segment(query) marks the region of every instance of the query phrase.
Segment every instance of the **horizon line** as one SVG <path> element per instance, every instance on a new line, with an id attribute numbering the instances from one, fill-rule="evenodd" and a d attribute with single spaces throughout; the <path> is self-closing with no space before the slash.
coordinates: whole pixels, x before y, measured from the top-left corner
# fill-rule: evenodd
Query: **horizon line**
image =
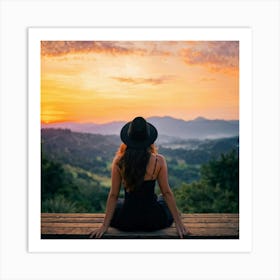
<path id="1" fill-rule="evenodd" d="M 46 122 L 41 120 L 41 125 L 46 125 L 61 124 L 66 123 L 85 124 L 91 124 L 104 125 L 109 123 L 124 122 L 128 122 L 131 120 L 113 120 L 105 122 L 84 121 L 77 121 L 73 120 Z M 166 115 L 164 116 L 155 116 L 145 117 L 146 121 L 147 119 L 156 118 L 170 118 L 182 121 L 193 121 L 199 119 L 203 119 L 212 121 L 216 120 L 231 121 L 239 121 L 239 119 L 233 119 L 215 118 L 209 118 L 201 116 L 198 116 L 191 119 L 185 119 Z"/>

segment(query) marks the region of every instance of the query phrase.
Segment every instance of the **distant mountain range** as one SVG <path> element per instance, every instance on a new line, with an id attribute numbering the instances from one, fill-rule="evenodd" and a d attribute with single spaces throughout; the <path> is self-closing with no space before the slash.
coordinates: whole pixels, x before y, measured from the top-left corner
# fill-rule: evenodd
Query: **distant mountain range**
<path id="1" fill-rule="evenodd" d="M 213 139 L 237 136 L 239 135 L 239 121 L 237 120 L 228 121 L 224 120 L 212 120 L 201 117 L 188 121 L 166 116 L 168 117 L 152 117 L 147 119 L 147 121 L 154 125 L 158 129 L 159 135 L 159 140 L 163 142 L 178 138 L 183 139 Z M 42 124 L 42 128 L 60 128 L 69 129 L 74 132 L 90 133 L 94 134 L 111 135 L 119 135 L 121 128 L 127 122 L 120 121 L 116 122 L 111 122 L 103 124 L 87 123 L 73 123 L 69 122 L 50 124 Z"/>

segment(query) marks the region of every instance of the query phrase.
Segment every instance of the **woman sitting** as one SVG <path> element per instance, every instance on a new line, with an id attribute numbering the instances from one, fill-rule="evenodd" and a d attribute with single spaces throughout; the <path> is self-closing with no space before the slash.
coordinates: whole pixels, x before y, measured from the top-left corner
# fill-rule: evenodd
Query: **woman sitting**
<path id="1" fill-rule="evenodd" d="M 141 117 L 136 117 L 133 121 L 126 124 L 121 130 L 120 136 L 123 143 L 120 147 L 112 164 L 112 183 L 110 192 L 108 196 L 104 221 L 101 227 L 91 232 L 90 237 L 100 238 L 107 230 L 109 226 L 125 231 L 150 231 L 162 229 L 170 226 L 174 221 L 178 235 L 182 238 L 188 233 L 187 229 L 184 225 L 179 214 L 174 197 L 168 182 L 168 178 L 167 165 L 164 156 L 157 154 L 154 143 L 157 138 L 158 133 L 156 128 Z M 125 191 L 125 197 L 123 201 L 118 198 L 122 183 Z M 158 197 L 155 193 L 155 186 L 157 180 L 162 195 Z"/>

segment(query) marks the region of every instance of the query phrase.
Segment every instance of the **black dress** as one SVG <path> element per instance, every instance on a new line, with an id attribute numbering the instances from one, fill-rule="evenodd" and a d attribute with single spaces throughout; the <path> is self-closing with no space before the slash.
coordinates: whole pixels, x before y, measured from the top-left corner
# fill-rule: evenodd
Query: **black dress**
<path id="1" fill-rule="evenodd" d="M 156 180 L 145 180 L 135 191 L 125 192 L 125 196 L 124 200 L 118 200 L 118 201 L 113 217 L 111 221 L 110 226 L 117 228 L 124 231 L 133 231 L 137 230 L 144 231 L 149 231 L 161 229 L 168 227 L 173 223 L 173 219 L 169 209 L 162 196 L 157 197 L 155 193 L 155 186 Z"/>

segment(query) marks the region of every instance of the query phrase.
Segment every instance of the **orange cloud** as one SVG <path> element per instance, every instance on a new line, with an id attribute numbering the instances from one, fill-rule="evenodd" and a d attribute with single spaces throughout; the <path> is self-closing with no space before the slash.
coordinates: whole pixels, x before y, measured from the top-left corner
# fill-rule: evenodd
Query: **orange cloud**
<path id="1" fill-rule="evenodd" d="M 117 42 L 105 41 L 41 41 L 41 56 L 59 56 L 67 54 L 78 53 L 87 53 L 92 52 L 101 53 L 105 53 L 113 55 L 126 55 L 135 53 L 142 54 L 144 50 L 126 47 L 121 45 Z"/>
<path id="2" fill-rule="evenodd" d="M 133 54 L 143 56 L 141 55 L 158 56 L 169 56 L 172 54 L 168 49 L 171 44 L 164 42 L 140 41 L 136 42 L 124 41 L 41 41 L 41 56 L 60 56 L 68 54 L 87 53 L 104 53 L 114 55 L 128 55 Z"/>
<path id="3" fill-rule="evenodd" d="M 140 84 L 148 84 L 157 85 L 162 84 L 171 80 L 172 79 L 174 79 L 170 76 L 161 76 L 163 77 L 153 78 L 139 78 L 121 77 L 112 77 L 112 79 L 116 80 L 123 83 Z"/>
<path id="4" fill-rule="evenodd" d="M 213 82 L 217 80 L 218 79 L 213 78 L 209 78 L 203 77 L 205 78 L 202 78 L 198 81 L 201 82 Z"/>
<path id="5" fill-rule="evenodd" d="M 203 66 L 214 72 L 234 73 L 238 72 L 239 62 L 239 41 L 214 41 L 213 42 L 209 42 L 203 44 L 198 42 L 194 44 L 189 43 L 190 47 L 185 48 L 181 49 L 179 53 L 182 57 L 185 63 L 189 65 L 194 65 Z"/>

